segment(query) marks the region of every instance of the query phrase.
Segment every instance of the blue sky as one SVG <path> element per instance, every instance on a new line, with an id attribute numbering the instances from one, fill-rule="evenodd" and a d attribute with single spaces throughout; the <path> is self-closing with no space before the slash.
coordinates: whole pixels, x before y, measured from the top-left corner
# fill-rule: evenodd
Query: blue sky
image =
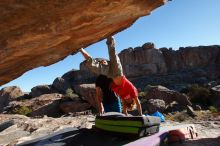
<path id="1" fill-rule="evenodd" d="M 152 12 L 151 15 L 140 18 L 129 28 L 115 35 L 116 43 L 116 49 L 118 53 L 122 50 L 131 47 L 143 46 L 142 45 L 147 42 L 155 42 L 156 48 L 167 47 L 171 47 L 176 50 L 180 47 L 192 46 L 207 45 L 220 45 L 220 0 L 173 0 L 165 5 L 160 7 Z M 52 84 L 53 80 L 57 77 L 61 76 L 68 71 L 72 69 L 78 69 L 80 64 L 83 60 L 83 56 L 79 53 L 73 56 L 69 56 L 65 59 L 55 64 L 51 65 L 47 67 L 40 67 L 27 72 L 20 77 L 0 87 L 0 89 L 7 86 L 13 86 L 15 85 L 21 87 L 22 90 L 27 92 L 31 90 L 31 88 L 37 85 L 48 84 Z M 94 57 L 101 57 L 108 58 L 107 47 L 106 49 L 105 40 L 104 40 L 90 46 L 85 49 Z"/>

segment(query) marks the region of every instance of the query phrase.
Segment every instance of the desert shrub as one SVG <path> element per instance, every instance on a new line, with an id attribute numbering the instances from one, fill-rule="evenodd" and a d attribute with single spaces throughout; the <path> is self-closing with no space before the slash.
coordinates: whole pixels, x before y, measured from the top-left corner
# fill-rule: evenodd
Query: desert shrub
<path id="1" fill-rule="evenodd" d="M 218 112 L 218 109 L 217 108 L 213 106 L 209 106 L 208 110 L 209 109 L 212 113 L 214 113 Z"/>
<path id="2" fill-rule="evenodd" d="M 187 94 L 190 98 L 191 102 L 196 103 L 207 106 L 207 105 L 211 105 L 211 94 L 209 90 L 209 89 L 202 87 L 196 84 L 194 84 L 189 88 L 189 92 Z"/>
<path id="3" fill-rule="evenodd" d="M 75 99 L 79 97 L 78 95 L 74 93 L 74 91 L 70 88 L 68 88 L 65 93 L 65 97 L 73 99 Z"/>
<path id="4" fill-rule="evenodd" d="M 77 96 L 71 88 L 68 88 L 65 93 L 66 98 L 67 97 L 71 97 L 69 98 Z"/>
<path id="5" fill-rule="evenodd" d="M 168 120 L 176 121 L 177 122 L 181 122 L 185 121 L 189 119 L 189 116 L 184 112 L 182 112 L 178 113 L 180 112 L 176 113 L 172 115 L 165 115 L 165 119 Z"/>
<path id="6" fill-rule="evenodd" d="M 65 93 L 65 96 L 70 97 L 74 95 L 73 93 L 74 93 L 72 89 L 70 88 L 68 88 Z"/>
<path id="7" fill-rule="evenodd" d="M 181 122 L 186 120 L 188 118 L 184 115 L 178 114 L 180 115 L 178 115 L 175 117 L 176 121 Z"/>
<path id="8" fill-rule="evenodd" d="M 144 92 L 140 92 L 139 91 L 138 96 L 142 98 L 146 96 L 146 93 Z"/>
<path id="9" fill-rule="evenodd" d="M 21 107 L 16 107 L 13 111 L 14 114 L 27 115 L 32 112 L 32 109 L 28 108 L 30 107 L 24 106 L 19 106 Z"/>

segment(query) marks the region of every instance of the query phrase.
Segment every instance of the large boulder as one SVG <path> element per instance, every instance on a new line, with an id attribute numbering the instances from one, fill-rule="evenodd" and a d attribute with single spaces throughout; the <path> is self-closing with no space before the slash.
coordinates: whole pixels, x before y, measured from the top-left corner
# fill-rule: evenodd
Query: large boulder
<path id="1" fill-rule="evenodd" d="M 6 87 L 0 90 L 0 112 L 2 112 L 4 107 L 9 105 L 9 102 L 16 99 L 17 98 L 23 96 L 24 94 L 20 88 L 21 87 L 16 86 L 12 86 L 10 87 Z"/>
<path id="2" fill-rule="evenodd" d="M 62 78 L 59 77 L 55 79 L 52 85 L 58 92 L 62 93 L 66 93 L 67 89 L 71 89 L 71 86 L 69 82 Z"/>
<path id="3" fill-rule="evenodd" d="M 142 108 L 144 112 L 145 113 L 152 114 L 156 112 L 157 111 L 161 112 L 162 114 L 166 108 L 166 105 L 164 101 L 160 99 L 151 99 L 146 102 L 142 104 Z"/>
<path id="4" fill-rule="evenodd" d="M 166 110 L 163 112 L 168 113 L 180 112 L 184 110 L 187 110 L 187 106 L 182 105 L 178 103 L 175 101 L 171 103 L 166 105 Z"/>
<path id="5" fill-rule="evenodd" d="M 130 1 L 120 0 L 103 1 L 97 0 L 90 1 L 80 0 L 64 0 L 66 1 L 54 0 L 45 1 L 37 0 L 31 1 L 1 0 L 0 11 L 1 11 L 0 16 L 1 20 L 0 27 L 0 85 L 4 84 L 18 77 L 27 71 L 40 66 L 47 66 L 63 59 L 67 56 L 77 51 L 81 47 L 86 47 L 111 35 L 121 31 L 131 26 L 138 18 L 149 14 L 156 8 L 162 5 L 167 1 L 163 0 L 128 0 Z"/>
<path id="6" fill-rule="evenodd" d="M 63 79 L 67 81 L 72 85 L 70 86 L 74 86 L 76 84 L 90 83 L 94 83 L 97 76 L 98 75 L 96 75 L 93 73 L 91 71 L 82 69 L 83 70 L 72 70 L 66 73 L 62 76 Z"/>
<path id="7" fill-rule="evenodd" d="M 150 43 L 146 43 L 141 47 L 133 48 L 135 49 L 131 48 L 126 49 L 119 53 L 119 56 L 125 73 L 127 77 L 137 77 L 144 76 L 152 74 L 163 74 L 167 72 L 167 69 L 163 55 L 161 51 L 151 47 L 154 47 L 154 44 Z"/>
<path id="8" fill-rule="evenodd" d="M 60 108 L 63 112 L 67 114 L 70 113 L 79 112 L 84 111 L 91 107 L 91 105 L 86 102 L 80 101 L 66 101 L 68 102 L 64 102 L 60 104 Z"/>
<path id="9" fill-rule="evenodd" d="M 37 97 L 44 94 L 49 94 L 55 92 L 55 89 L 54 91 L 50 85 L 39 85 L 34 87 L 31 89 L 31 96 L 33 97 Z"/>
<path id="10" fill-rule="evenodd" d="M 90 105 L 96 108 L 97 106 L 96 101 L 95 97 L 96 99 L 96 93 L 95 84 L 82 84 L 78 85 L 75 85 L 74 88 L 75 92 L 80 95 L 82 96 L 83 100 L 87 101 Z"/>
<path id="11" fill-rule="evenodd" d="M 56 118 L 44 116 L 43 118 L 30 118 L 26 116 L 15 114 L 17 115 L 11 114 L 0 114 L 1 123 L 5 121 L 9 121 L 13 120 L 14 121 L 14 125 L 10 127 L 3 131 L 0 131 L 0 144 L 5 146 L 24 145 L 60 145 L 79 145 L 78 141 L 77 139 L 75 143 L 75 138 L 79 136 L 78 134 L 85 131 L 92 131 L 90 130 L 94 124 L 95 116 L 91 115 L 92 114 L 87 115 L 75 116 L 62 117 Z M 83 134 L 82 141 L 86 138 Z M 91 143 L 88 145 L 93 145 L 95 144 Z M 94 133 L 93 130 L 92 133 Z"/>
<path id="12" fill-rule="evenodd" d="M 212 88 L 211 89 L 214 94 L 215 98 L 214 99 L 214 103 L 219 109 L 220 107 L 220 85 L 219 85 L 217 86 L 216 86 Z"/>
<path id="13" fill-rule="evenodd" d="M 192 107 L 187 105 L 187 109 L 186 107 L 187 111 L 187 112 L 190 116 L 195 117 L 196 115 L 196 113 Z"/>
<path id="14" fill-rule="evenodd" d="M 168 88 L 161 86 L 154 86 L 152 87 L 148 90 L 146 98 L 149 99 L 160 99 L 164 101 L 165 101 L 166 104 L 169 104 L 173 102 L 174 101 L 178 102 L 178 104 L 185 106 L 189 105 L 192 106 L 191 102 L 189 101 L 189 97 L 184 94 L 182 94 L 178 92 L 173 90 L 169 90 Z"/>
<path id="15" fill-rule="evenodd" d="M 216 86 L 211 88 L 215 95 L 220 97 L 220 85 L 218 85 Z"/>
<path id="16" fill-rule="evenodd" d="M 10 102 L 10 111 L 9 109 L 8 113 L 20 114 L 24 114 L 24 115 L 28 114 L 28 116 L 35 117 L 42 117 L 45 115 L 52 117 L 57 117 L 61 115 L 62 113 L 59 107 L 59 105 L 61 101 L 62 98 L 63 100 L 63 95 L 61 94 L 54 93 L 52 94 L 45 94 L 29 100 L 19 101 Z"/>
<path id="17" fill-rule="evenodd" d="M 30 116 L 34 117 L 38 116 L 42 116 L 41 117 L 45 115 L 52 117 L 56 117 L 61 115 L 61 112 L 59 108 L 60 101 L 63 97 L 63 95 L 61 94 L 54 93 L 52 94 L 46 94 L 42 95 L 37 98 L 35 98 L 30 101 L 31 104 L 32 105 L 27 107 L 31 107 L 32 111 L 29 115 Z"/>
<path id="18" fill-rule="evenodd" d="M 0 91 L 0 95 L 3 96 L 7 96 L 10 100 L 14 100 L 18 98 L 19 97 L 23 96 L 24 94 L 21 89 L 20 87 L 16 86 L 9 86 L 11 87 L 6 87 L 1 89 Z"/>

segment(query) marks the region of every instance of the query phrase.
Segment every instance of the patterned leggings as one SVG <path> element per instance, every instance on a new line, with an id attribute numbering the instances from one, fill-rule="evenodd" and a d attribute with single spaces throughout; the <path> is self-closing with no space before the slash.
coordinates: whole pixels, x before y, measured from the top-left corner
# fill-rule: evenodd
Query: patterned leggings
<path id="1" fill-rule="evenodd" d="M 119 58 L 117 54 L 116 55 L 115 47 L 114 43 L 112 44 L 107 44 L 108 46 L 109 57 L 110 61 L 109 72 L 109 77 L 112 78 L 119 76 L 122 76 L 123 75 L 123 71 L 121 63 Z"/>

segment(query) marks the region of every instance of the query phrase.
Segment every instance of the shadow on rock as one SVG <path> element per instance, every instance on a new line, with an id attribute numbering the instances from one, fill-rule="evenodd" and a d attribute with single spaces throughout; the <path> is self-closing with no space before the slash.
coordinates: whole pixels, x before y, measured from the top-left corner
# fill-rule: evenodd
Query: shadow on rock
<path id="1" fill-rule="evenodd" d="M 118 146 L 123 145 L 135 140 L 135 138 L 127 137 L 120 135 L 116 135 L 109 133 L 107 133 L 93 129 L 89 129 L 85 128 L 83 129 L 71 128 L 67 128 L 69 129 L 62 130 L 46 137 L 39 138 L 37 139 L 22 143 L 16 146 L 55 146 L 53 145 L 60 146 L 80 146 L 78 145 L 85 146 L 89 146 L 93 145 L 98 146 Z"/>

